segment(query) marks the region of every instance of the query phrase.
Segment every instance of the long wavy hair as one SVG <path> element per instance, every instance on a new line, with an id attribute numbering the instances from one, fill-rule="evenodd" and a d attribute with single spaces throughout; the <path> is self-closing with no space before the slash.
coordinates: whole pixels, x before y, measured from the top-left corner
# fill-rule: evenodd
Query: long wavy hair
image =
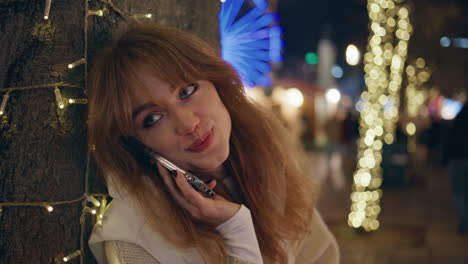
<path id="1" fill-rule="evenodd" d="M 171 196 L 157 172 L 146 171 L 121 144 L 121 137 L 134 134 L 135 128 L 132 120 L 133 98 L 133 88 L 138 81 L 136 72 L 142 64 L 152 68 L 155 76 L 175 87 L 182 84 L 199 80 L 207 80 L 213 83 L 232 120 L 229 157 L 225 164 L 229 172 L 239 183 L 246 205 L 250 209 L 263 258 L 266 263 L 287 263 L 288 251 L 284 242 L 298 242 L 312 230 L 310 225 L 318 190 L 311 176 L 305 174 L 306 169 L 302 154 L 283 125 L 272 113 L 253 102 L 246 96 L 239 77 L 233 68 L 219 57 L 219 52 L 192 34 L 153 24 L 136 24 L 131 26 L 112 44 L 97 53 L 88 76 L 89 98 L 89 144 L 95 145 L 94 158 L 103 170 L 117 179 L 140 203 L 151 227 L 181 251 L 195 246 L 207 263 L 224 263 L 226 255 L 222 237 L 210 227 L 193 222 L 187 212 L 180 208 Z"/>

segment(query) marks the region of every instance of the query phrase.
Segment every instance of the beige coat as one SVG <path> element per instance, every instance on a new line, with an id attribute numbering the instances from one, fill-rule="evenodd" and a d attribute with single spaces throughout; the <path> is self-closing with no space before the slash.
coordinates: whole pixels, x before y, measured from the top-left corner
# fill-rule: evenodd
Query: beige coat
<path id="1" fill-rule="evenodd" d="M 203 259 L 195 249 L 187 250 L 175 249 L 159 234 L 153 230 L 147 225 L 142 211 L 134 199 L 113 184 L 108 184 L 110 195 L 114 198 L 105 212 L 102 225 L 96 225 L 93 230 L 89 241 L 89 245 L 99 264 L 108 263 L 116 264 L 125 263 L 149 263 L 134 261 L 136 262 L 110 261 L 109 256 L 109 241 L 120 241 L 127 245 L 133 245 L 145 253 L 139 253 L 134 248 L 132 253 L 127 250 L 123 254 L 147 254 L 155 260 L 150 263 L 176 264 L 181 263 L 203 263 Z M 261 254 L 256 237 L 249 209 L 243 205 L 238 213 L 230 219 L 216 228 L 225 240 L 226 252 L 230 257 L 228 263 L 263 263 Z M 335 264 L 339 263 L 339 253 L 337 244 L 333 236 L 323 221 L 316 209 L 312 222 L 313 232 L 299 245 L 286 244 L 289 253 L 288 264 L 309 264 L 314 263 Z"/>

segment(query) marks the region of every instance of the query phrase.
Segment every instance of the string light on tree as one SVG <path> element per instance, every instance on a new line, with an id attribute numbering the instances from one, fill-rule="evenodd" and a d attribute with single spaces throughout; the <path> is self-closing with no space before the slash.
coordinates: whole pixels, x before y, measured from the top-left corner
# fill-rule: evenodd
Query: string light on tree
<path id="1" fill-rule="evenodd" d="M 81 251 L 79 250 L 76 251 L 64 257 L 63 260 L 65 262 L 67 262 L 74 258 L 75 258 L 81 255 Z"/>
<path id="2" fill-rule="evenodd" d="M 412 119 L 417 117 L 422 107 L 427 99 L 429 95 L 426 88 L 426 83 L 430 80 L 432 73 L 431 69 L 427 66 L 425 60 L 422 58 L 418 58 L 406 67 L 406 75 L 407 81 L 406 92 L 405 96 L 407 109 L 406 110 L 409 118 Z"/>
<path id="3" fill-rule="evenodd" d="M 146 13 L 148 14 L 135 14 L 132 16 L 133 18 L 138 20 L 139 19 L 150 19 L 152 18 L 152 14 L 150 13 Z"/>
<path id="4" fill-rule="evenodd" d="M 100 203 L 99 210 L 97 217 L 97 221 L 96 224 L 98 225 L 102 225 L 102 221 L 104 213 L 107 207 L 107 201 L 106 197 L 103 197 Z"/>
<path id="5" fill-rule="evenodd" d="M 0 116 L 4 114 L 5 112 L 6 105 L 8 101 L 9 97 L 9 92 L 8 92 L 4 94 L 0 105 Z"/>
<path id="6" fill-rule="evenodd" d="M 429 96 L 428 90 L 430 90 L 426 86 L 427 82 L 430 80 L 432 72 L 430 68 L 426 65 L 426 61 L 422 58 L 418 58 L 410 63 L 405 69 L 407 82 L 405 98 L 406 100 L 406 109 L 407 117 L 410 123 L 407 124 L 407 129 L 409 124 L 417 118 L 424 104 Z M 416 139 L 415 135 L 417 131 L 417 125 L 415 125 L 414 129 L 406 130 L 407 134 L 409 135 L 408 144 L 408 148 L 409 152 L 414 152 L 416 147 Z"/>
<path id="7" fill-rule="evenodd" d="M 55 87 L 54 92 L 56 99 L 57 105 L 59 109 L 63 109 L 64 107 L 63 99 L 61 95 L 60 89 L 57 87 Z"/>
<path id="8" fill-rule="evenodd" d="M 83 211 L 94 215 L 98 212 L 96 210 L 89 207 L 85 207 L 84 206 Z"/>
<path id="9" fill-rule="evenodd" d="M 381 167 L 383 143 L 391 144 L 394 140 L 394 133 L 397 120 L 398 122 L 399 92 L 401 87 L 403 71 L 407 55 L 408 42 L 412 31 L 412 27 L 409 20 L 409 9 L 403 4 L 404 0 L 368 0 L 367 10 L 368 8 L 370 34 L 367 49 L 363 60 L 367 90 L 361 94 L 362 106 L 360 122 L 360 135 L 357 159 L 357 167 L 353 177 L 353 190 L 351 194 L 352 205 L 348 218 L 348 224 L 355 228 L 361 227 L 368 231 L 379 229 L 378 216 L 381 210 L 380 206 L 382 175 Z"/>
<path id="10" fill-rule="evenodd" d="M 69 100 L 68 98 L 68 103 L 71 104 L 87 104 L 88 102 L 89 101 L 85 98 L 76 99 L 70 98 Z"/>
<path id="11" fill-rule="evenodd" d="M 68 63 L 68 68 L 71 69 L 72 69 L 80 65 L 85 63 L 86 62 L 85 58 L 82 58 L 80 59 L 69 64 Z"/>
<path id="12" fill-rule="evenodd" d="M 47 204 L 44 204 L 43 207 L 49 212 L 51 212 L 55 209 L 53 207 Z"/>
<path id="13" fill-rule="evenodd" d="M 88 201 L 93 203 L 96 207 L 100 207 L 101 204 L 97 199 L 93 197 L 88 195 L 89 194 L 84 194 L 84 195 Z"/>
<path id="14" fill-rule="evenodd" d="M 52 0 L 45 0 L 44 18 L 46 21 L 49 17 L 49 16 L 51 5 Z"/>
<path id="15" fill-rule="evenodd" d="M 14 202 L 0 203 L 0 216 L 2 215 L 4 207 L 43 207 L 48 213 L 53 212 L 55 205 L 76 203 L 82 201 L 83 203 L 83 209 L 80 218 L 81 229 L 80 230 L 80 249 L 64 257 L 62 261 L 67 262 L 79 256 L 80 256 L 80 263 L 84 263 L 84 259 L 82 254 L 84 247 L 84 216 L 89 213 L 96 215 L 98 211 L 87 206 L 85 199 L 93 204 L 98 208 L 99 212 L 96 223 L 101 225 L 103 216 L 107 203 L 106 194 L 96 194 L 103 198 L 100 202 L 93 196 L 97 195 L 88 193 L 89 157 L 90 149 L 87 154 L 87 162 L 85 178 L 85 194 L 76 199 L 65 201 L 56 201 L 52 202 L 48 201 L 34 202 Z M 44 84 L 19 87 L 14 87 L 2 88 L 0 92 L 4 93 L 0 106 L 0 116 L 4 114 L 9 97 L 11 91 L 25 91 L 33 89 L 48 89 L 53 88 L 58 108 L 62 110 L 65 106 L 63 98 L 59 87 L 70 87 L 82 89 L 84 88 L 76 85 L 59 82 L 58 83 Z M 85 19 L 84 29 L 85 41 L 84 57 L 68 65 L 68 69 L 72 69 L 82 64 L 86 64 L 87 44 L 86 38 L 87 34 L 87 20 Z M 127 23 L 129 17 L 112 3 L 112 0 L 98 0 L 106 5 L 114 12 L 123 18 Z M 86 9 L 85 16 L 103 16 L 106 8 L 99 10 L 87 10 L 88 0 L 84 0 Z M 45 0 L 44 15 L 44 19 L 49 19 L 51 4 L 52 0 Z M 70 98 L 66 101 L 70 104 L 87 104 L 87 98 L 80 98 L 78 99 Z M 140 16 L 147 18 L 152 18 L 152 14 L 148 13 L 142 15 L 138 15 L 133 18 Z"/>
<path id="16" fill-rule="evenodd" d="M 100 9 L 98 10 L 88 10 L 87 12 L 87 16 L 98 16 L 102 17 L 104 14 L 104 10 L 106 9 Z"/>

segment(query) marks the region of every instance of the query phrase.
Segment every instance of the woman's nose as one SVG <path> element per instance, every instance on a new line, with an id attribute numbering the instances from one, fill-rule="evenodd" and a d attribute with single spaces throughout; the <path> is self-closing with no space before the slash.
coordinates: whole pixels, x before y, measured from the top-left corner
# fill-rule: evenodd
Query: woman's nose
<path id="1" fill-rule="evenodd" d="M 179 108 L 181 109 L 177 109 L 174 111 L 175 123 L 175 129 L 177 134 L 180 135 L 184 135 L 188 134 L 193 133 L 195 132 L 200 122 L 199 118 L 194 112 L 189 109 Z"/>

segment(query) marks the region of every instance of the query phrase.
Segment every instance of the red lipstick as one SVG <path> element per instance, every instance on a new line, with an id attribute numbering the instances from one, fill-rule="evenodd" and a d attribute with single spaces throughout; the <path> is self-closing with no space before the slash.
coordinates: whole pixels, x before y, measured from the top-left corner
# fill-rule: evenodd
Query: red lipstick
<path id="1" fill-rule="evenodd" d="M 194 141 L 191 145 L 187 150 L 191 152 L 195 152 L 198 153 L 203 151 L 207 149 L 211 144 L 213 140 L 213 130 L 212 128 L 209 132 L 202 137 Z"/>

